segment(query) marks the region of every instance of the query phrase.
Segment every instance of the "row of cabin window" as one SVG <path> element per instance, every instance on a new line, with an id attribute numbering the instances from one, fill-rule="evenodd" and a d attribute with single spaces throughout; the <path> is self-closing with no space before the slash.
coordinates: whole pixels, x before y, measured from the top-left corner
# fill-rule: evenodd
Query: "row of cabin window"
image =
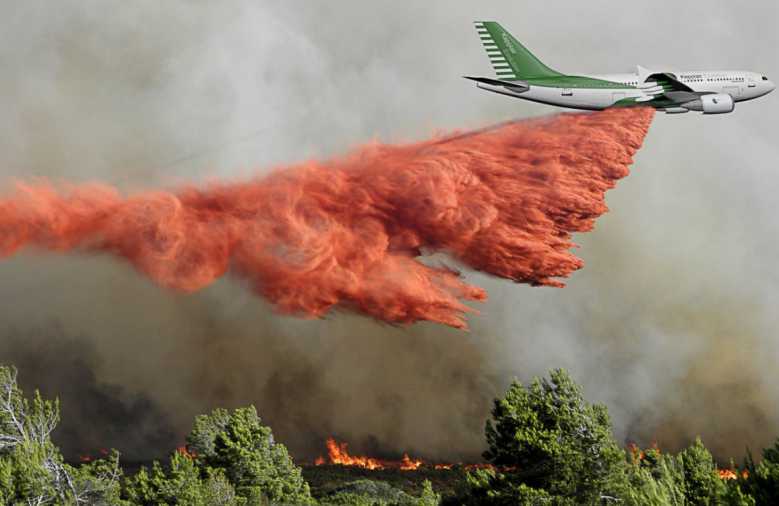
<path id="1" fill-rule="evenodd" d="M 710 81 L 708 82 L 715 81 L 724 81 L 743 82 L 745 78 L 715 78 L 713 79 L 687 79 L 682 82 L 699 82 Z M 637 86 L 639 84 L 636 82 L 627 82 L 622 84 Z"/>
<path id="2" fill-rule="evenodd" d="M 737 78 L 705 78 L 707 79 L 702 78 L 690 79 L 684 80 L 684 82 L 702 82 L 723 81 L 740 82 L 744 82 L 746 79 L 739 77 Z"/>

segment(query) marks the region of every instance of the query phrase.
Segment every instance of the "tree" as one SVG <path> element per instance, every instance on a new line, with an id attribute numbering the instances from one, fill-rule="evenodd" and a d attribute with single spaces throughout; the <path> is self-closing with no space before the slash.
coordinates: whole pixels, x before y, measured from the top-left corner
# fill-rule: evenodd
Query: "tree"
<path id="1" fill-rule="evenodd" d="M 121 471 L 118 465 L 118 454 L 113 454 L 109 460 L 77 470 L 66 464 L 59 450 L 53 443 L 50 437 L 59 420 L 59 402 L 46 400 L 36 391 L 32 402 L 25 398 L 17 383 L 17 369 L 0 365 L 0 499 L 3 504 L 119 504 L 119 485 L 121 478 Z"/>
<path id="2" fill-rule="evenodd" d="M 166 471 L 158 462 L 154 462 L 150 472 L 144 467 L 132 478 L 127 481 L 125 488 L 125 496 L 134 505 L 142 505 L 155 506 L 159 504 L 197 506 L 230 506 L 247 503 L 237 500 L 232 486 L 220 470 L 207 469 L 205 476 L 201 476 L 201 471 L 189 455 L 176 451 L 172 456 Z"/>
<path id="3" fill-rule="evenodd" d="M 699 437 L 691 446 L 680 452 L 677 458 L 684 474 L 685 494 L 688 504 L 695 506 L 705 506 L 722 504 L 721 500 L 725 493 L 726 489 L 723 481 L 719 478 L 716 465 L 711 454 L 703 444 Z"/>
<path id="4" fill-rule="evenodd" d="M 779 439 L 777 439 L 772 447 L 765 448 L 762 453 L 763 457 L 759 465 L 755 465 L 751 452 L 748 453 L 745 465 L 748 475 L 747 479 L 744 480 L 745 489 L 754 497 L 758 505 L 779 504 Z"/>
<path id="5" fill-rule="evenodd" d="M 606 407 L 602 405 L 589 405 L 583 398 L 581 389 L 563 369 L 551 371 L 549 379 L 536 378 L 528 388 L 514 380 L 503 398 L 494 400 L 492 419 L 487 422 L 485 430 L 488 448 L 483 456 L 499 469 L 504 471 L 482 476 L 476 481 L 474 490 L 479 490 L 478 483 L 491 489 L 489 496 L 491 502 L 510 504 L 512 497 L 522 504 L 533 504 L 547 497 L 553 498 L 555 504 L 599 504 L 604 501 L 616 500 L 626 485 L 625 455 L 614 440 Z M 506 497 L 501 496 L 500 490 L 504 490 Z"/>
<path id="6" fill-rule="evenodd" d="M 193 429 L 187 439 L 187 447 L 194 457 L 194 462 L 203 469 L 213 468 L 223 470 L 226 477 L 233 485 L 238 496 L 252 501 L 263 496 L 272 502 L 302 505 L 313 503 L 308 484 L 303 479 L 300 468 L 295 465 L 284 446 L 274 441 L 271 429 L 263 425 L 254 407 L 250 406 L 229 412 L 223 409 L 216 409 L 209 415 L 201 415 L 196 418 Z"/>
<path id="7" fill-rule="evenodd" d="M 662 454 L 657 448 L 642 450 L 636 446 L 632 446 L 629 453 L 628 466 L 628 487 L 623 498 L 626 505 L 634 506 L 682 506 L 686 504 L 685 485 L 685 477 L 682 467 L 677 460 L 671 455 Z"/>
<path id="8" fill-rule="evenodd" d="M 120 465 L 120 455 L 116 450 L 112 450 L 107 456 L 82 464 L 76 468 L 68 467 L 80 492 L 81 502 L 92 505 L 126 505 L 121 499 L 121 487 L 124 475 L 123 470 Z"/>
<path id="9" fill-rule="evenodd" d="M 628 476 L 630 486 L 624 500 L 627 504 L 639 506 L 684 505 L 698 506 L 705 505 L 754 506 L 754 499 L 742 490 L 737 478 L 726 482 L 721 478 L 711 454 L 698 437 L 695 442 L 677 455 L 663 454 L 655 448 L 642 451 L 634 447 L 631 453 Z"/>

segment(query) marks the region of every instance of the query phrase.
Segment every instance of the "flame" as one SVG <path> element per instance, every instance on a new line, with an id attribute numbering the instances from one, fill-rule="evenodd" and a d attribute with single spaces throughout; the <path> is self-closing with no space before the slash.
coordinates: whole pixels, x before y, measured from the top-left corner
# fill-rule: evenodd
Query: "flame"
<path id="1" fill-rule="evenodd" d="M 633 442 L 628 445 L 628 450 L 633 460 L 633 463 L 638 463 L 644 460 L 647 456 L 646 452 Z M 717 473 L 720 479 L 724 481 L 736 480 L 739 478 L 739 470 L 734 468 L 735 469 L 717 469 Z M 661 454 L 661 451 L 656 442 L 653 442 L 651 446 L 647 451 L 652 451 Z M 747 479 L 750 473 L 746 470 L 742 470 L 740 474 L 743 479 Z"/>
<path id="2" fill-rule="evenodd" d="M 656 458 L 662 454 L 662 452 L 656 442 L 652 442 L 649 448 L 643 450 L 635 443 L 629 443 L 627 449 L 633 463 L 639 463 L 647 459 L 648 454 L 651 457 Z"/>
<path id="3" fill-rule="evenodd" d="M 388 467 L 386 462 L 374 458 L 362 456 L 353 456 L 348 453 L 348 445 L 344 442 L 339 443 L 333 438 L 328 438 L 326 443 L 328 450 L 329 461 L 331 464 L 360 467 L 372 470 L 381 469 Z M 316 460 L 321 460 L 324 464 L 324 458 L 322 457 Z"/>
<path id="4" fill-rule="evenodd" d="M 411 459 L 405 452 L 401 461 L 400 470 L 415 470 L 424 464 L 424 461 L 420 459 Z"/>
<path id="5" fill-rule="evenodd" d="M 394 469 L 398 469 L 404 471 L 411 471 L 416 470 L 425 464 L 424 460 L 410 457 L 407 453 L 404 453 L 400 461 L 393 461 L 364 456 L 357 456 L 351 455 L 348 451 L 348 444 L 344 442 L 339 442 L 331 437 L 327 439 L 326 444 L 328 451 L 328 459 L 320 455 L 313 463 L 318 466 L 327 464 L 359 467 L 371 470 Z"/>
<path id="6" fill-rule="evenodd" d="M 190 450 L 187 445 L 183 445 L 176 448 L 176 452 L 189 459 L 193 459 L 197 457 L 197 453 L 193 450 Z"/>
<path id="7" fill-rule="evenodd" d="M 88 463 L 93 461 L 97 458 L 98 459 L 108 457 L 111 453 L 109 449 L 105 448 L 100 448 L 98 451 L 101 456 L 95 457 L 90 453 L 78 455 L 79 461 L 83 463 Z"/>
<path id="8" fill-rule="evenodd" d="M 721 480 L 727 481 L 732 480 L 736 480 L 740 477 L 745 480 L 749 478 L 749 471 L 745 469 L 739 473 L 738 469 L 718 469 L 718 475 Z"/>
<path id="9" fill-rule="evenodd" d="M 353 456 L 348 451 L 348 443 L 340 442 L 331 437 L 326 442 L 328 457 L 320 456 L 315 459 L 314 465 L 319 466 L 327 464 L 333 465 L 352 466 L 372 470 L 395 469 L 403 471 L 414 471 L 424 467 L 440 470 L 450 470 L 456 467 L 460 467 L 467 471 L 479 469 L 490 469 L 494 471 L 499 470 L 509 472 L 517 468 L 510 466 L 506 466 L 498 468 L 488 463 L 476 463 L 470 464 L 456 463 L 430 463 L 420 458 L 412 458 L 406 452 L 399 461 L 388 460 L 365 456 Z"/>

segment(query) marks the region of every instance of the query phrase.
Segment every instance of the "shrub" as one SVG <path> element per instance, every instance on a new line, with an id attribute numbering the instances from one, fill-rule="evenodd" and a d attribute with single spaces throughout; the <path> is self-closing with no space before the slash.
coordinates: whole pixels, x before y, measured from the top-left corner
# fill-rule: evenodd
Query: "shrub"
<path id="1" fill-rule="evenodd" d="M 513 506 L 560 505 L 575 505 L 574 500 L 558 497 L 554 497 L 545 490 L 536 488 L 518 481 L 513 477 L 487 469 L 481 469 L 468 474 L 466 492 L 458 497 L 450 497 L 443 500 L 443 505 L 450 506 L 471 505 L 475 506 L 483 504 Z"/>
<path id="2" fill-rule="evenodd" d="M 440 495 L 435 493 L 430 482 L 425 479 L 421 496 L 416 498 L 382 481 L 368 480 L 363 479 L 354 481 L 340 487 L 327 496 L 321 499 L 319 505 L 324 506 L 437 506 L 440 502 Z"/>
<path id="3" fill-rule="evenodd" d="M 428 480 L 423 481 L 423 488 L 421 496 L 415 501 L 415 506 L 438 506 L 441 502 L 441 495 L 437 493 L 433 490 L 432 483 Z"/>

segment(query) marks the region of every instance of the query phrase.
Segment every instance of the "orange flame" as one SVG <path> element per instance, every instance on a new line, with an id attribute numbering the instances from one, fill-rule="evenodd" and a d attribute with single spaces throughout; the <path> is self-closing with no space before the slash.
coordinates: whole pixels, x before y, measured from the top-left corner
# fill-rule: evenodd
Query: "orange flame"
<path id="1" fill-rule="evenodd" d="M 198 454 L 194 451 L 189 449 L 187 445 L 183 445 L 176 448 L 176 452 L 189 459 L 194 459 L 197 455 Z"/>
<path id="2" fill-rule="evenodd" d="M 348 453 L 348 446 L 346 442 L 338 443 L 334 438 L 328 438 L 327 443 L 329 460 L 331 464 L 360 467 L 373 470 L 380 469 L 387 467 L 384 462 L 374 458 L 362 456 L 353 456 Z M 316 460 L 324 461 L 323 456 Z"/>
<path id="3" fill-rule="evenodd" d="M 740 473 L 740 477 L 745 480 L 749 478 L 749 471 L 745 469 L 739 473 L 738 469 L 717 469 L 719 478 L 725 481 L 734 480 L 738 479 Z"/>
<path id="4" fill-rule="evenodd" d="M 109 456 L 111 452 L 105 448 L 100 448 L 98 451 L 101 456 L 95 457 L 90 453 L 88 454 L 80 454 L 78 457 L 79 461 L 83 463 L 87 463 L 91 462 L 97 458 L 104 458 Z"/>
<path id="5" fill-rule="evenodd" d="M 400 470 L 415 470 L 419 468 L 419 467 L 423 465 L 424 461 L 420 459 L 412 459 L 404 452 L 400 465 Z"/>
<path id="6" fill-rule="evenodd" d="M 327 464 L 359 467 L 371 470 L 396 469 L 403 471 L 412 471 L 417 470 L 423 466 L 437 470 L 451 470 L 457 465 L 468 471 L 483 469 L 499 470 L 494 465 L 486 463 L 465 464 L 459 463 L 431 463 L 419 458 L 412 458 L 406 452 L 399 461 L 386 460 L 365 456 L 356 456 L 349 454 L 347 442 L 337 442 L 332 436 L 326 440 L 328 454 L 327 458 L 320 456 L 315 459 L 314 465 L 319 466 Z M 499 469 L 503 471 L 515 471 L 514 467 L 506 466 Z"/>
<path id="7" fill-rule="evenodd" d="M 632 458 L 634 463 L 638 463 L 644 460 L 647 456 L 646 452 L 633 442 L 628 445 L 628 451 Z M 717 469 L 717 474 L 721 480 L 726 481 L 735 480 L 739 478 L 739 470 L 734 468 L 732 469 Z M 647 451 L 653 451 L 659 454 L 662 452 L 655 441 Z M 740 472 L 740 474 L 743 479 L 747 479 L 749 477 L 749 473 L 746 469 Z"/>

